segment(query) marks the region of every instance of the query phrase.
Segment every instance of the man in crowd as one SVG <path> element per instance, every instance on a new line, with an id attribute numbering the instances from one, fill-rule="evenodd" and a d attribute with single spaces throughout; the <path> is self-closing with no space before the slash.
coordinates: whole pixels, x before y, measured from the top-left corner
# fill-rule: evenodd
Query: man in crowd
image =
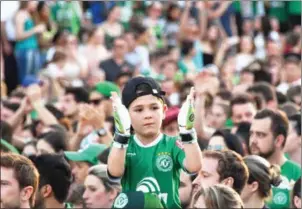
<path id="1" fill-rule="evenodd" d="M 227 150 L 222 151 L 204 151 L 202 161 L 202 167 L 197 177 L 193 182 L 193 194 L 200 189 L 198 187 L 202 187 L 206 188 L 218 184 L 224 184 L 231 187 L 239 194 L 240 194 L 248 178 L 248 171 L 247 167 L 243 161 L 242 157 L 234 151 Z"/>
<path id="2" fill-rule="evenodd" d="M 279 111 L 275 111 L 267 109 L 264 109 L 256 114 L 252 122 L 250 132 L 250 139 L 249 143 L 251 154 L 259 155 L 267 160 L 272 164 L 276 164 L 280 166 L 281 169 L 282 181 L 279 186 L 273 188 L 273 196 L 269 203 L 270 208 L 290 208 L 290 198 L 291 184 L 298 179 L 301 175 L 301 167 L 297 164 L 290 160 L 287 160 L 284 154 L 284 147 L 288 133 L 288 120 L 285 114 Z"/>
<path id="3" fill-rule="evenodd" d="M 1 168 L 1 208 L 32 208 L 35 204 L 35 195 L 38 188 L 39 180 L 39 174 L 33 163 L 27 158 L 23 156 L 17 154 L 7 153 L 1 153 L 1 158 L 0 162 Z"/>
<path id="4" fill-rule="evenodd" d="M 37 156 L 32 156 L 30 157 L 33 162 L 38 170 L 40 174 L 40 182 L 37 194 L 36 203 L 34 208 L 40 209 L 49 208 L 65 208 L 64 202 L 68 194 L 69 188 L 71 184 L 72 179 L 71 178 L 71 170 L 67 162 L 62 155 L 50 154 L 44 154 Z"/>

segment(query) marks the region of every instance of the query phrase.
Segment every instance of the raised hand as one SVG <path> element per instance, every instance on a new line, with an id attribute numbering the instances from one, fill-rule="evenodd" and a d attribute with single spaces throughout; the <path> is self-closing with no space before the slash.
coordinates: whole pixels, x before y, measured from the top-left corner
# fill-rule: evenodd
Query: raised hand
<path id="1" fill-rule="evenodd" d="M 130 136 L 130 131 L 131 121 L 129 113 L 127 109 L 122 103 L 120 98 L 116 92 L 111 92 L 111 99 L 113 102 L 113 106 L 114 116 L 115 126 L 118 133 L 124 135 Z"/>
<path id="2" fill-rule="evenodd" d="M 180 131 L 180 133 L 185 133 L 190 131 L 194 126 L 194 117 L 195 119 L 194 110 L 194 94 L 195 92 L 194 87 L 192 87 L 188 96 L 187 97 L 186 101 L 183 104 L 180 110 L 178 117 L 178 123 Z"/>

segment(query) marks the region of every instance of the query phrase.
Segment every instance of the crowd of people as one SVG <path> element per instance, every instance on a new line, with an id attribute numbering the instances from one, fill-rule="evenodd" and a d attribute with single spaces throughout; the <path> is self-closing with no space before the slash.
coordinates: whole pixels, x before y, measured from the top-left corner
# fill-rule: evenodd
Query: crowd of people
<path id="1" fill-rule="evenodd" d="M 1 1 L 1 43 L 0 47 L 1 89 L 1 208 L 220 208 L 253 208 L 266 209 L 301 208 L 301 28 L 301 1 L 238 1 L 207 0 L 203 1 L 94 1 L 47 0 L 41 1 Z"/>

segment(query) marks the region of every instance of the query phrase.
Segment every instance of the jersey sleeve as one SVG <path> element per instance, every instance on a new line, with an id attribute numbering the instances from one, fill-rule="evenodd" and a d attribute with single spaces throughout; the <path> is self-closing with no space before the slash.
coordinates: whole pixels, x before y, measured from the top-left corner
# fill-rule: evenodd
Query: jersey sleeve
<path id="1" fill-rule="evenodd" d="M 173 145 L 172 143 L 173 149 L 173 160 L 175 164 L 177 169 L 181 169 L 180 168 L 186 171 L 184 166 L 185 152 L 184 152 L 182 143 L 178 140 L 177 139 L 173 139 Z"/>

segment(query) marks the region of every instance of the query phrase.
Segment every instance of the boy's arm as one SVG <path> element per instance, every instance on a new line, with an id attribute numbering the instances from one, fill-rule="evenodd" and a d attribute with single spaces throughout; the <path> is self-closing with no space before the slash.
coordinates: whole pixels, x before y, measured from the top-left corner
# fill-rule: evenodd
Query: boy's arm
<path id="1" fill-rule="evenodd" d="M 183 144 L 185 154 L 185 158 L 183 162 L 183 166 L 187 172 L 192 173 L 197 173 L 201 168 L 201 158 L 202 158 L 200 149 L 197 142 L 197 138 L 195 129 L 193 128 L 194 124 L 194 111 L 193 102 L 194 88 L 192 88 L 188 97 L 186 101 L 181 108 L 180 112 L 178 116 L 178 122 L 180 130 L 180 137 Z"/>
<path id="2" fill-rule="evenodd" d="M 115 122 L 116 132 L 113 139 L 113 144 L 109 154 L 108 161 L 108 173 L 109 177 L 113 178 L 119 178 L 123 176 L 125 169 L 125 165 L 126 151 L 128 146 L 128 142 L 130 137 L 130 117 L 128 111 L 124 105 L 122 105 L 121 101 L 116 92 L 112 92 L 112 96 L 111 98 L 113 101 L 114 118 Z"/>

